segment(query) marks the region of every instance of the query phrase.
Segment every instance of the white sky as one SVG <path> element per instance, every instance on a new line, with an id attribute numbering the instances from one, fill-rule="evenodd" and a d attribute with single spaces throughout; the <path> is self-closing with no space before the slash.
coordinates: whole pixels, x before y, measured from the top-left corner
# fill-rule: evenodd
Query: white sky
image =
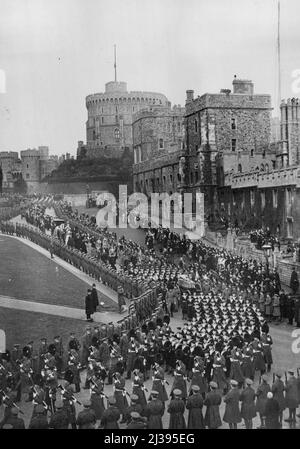
<path id="1" fill-rule="evenodd" d="M 104 91 L 104 84 L 114 78 L 113 63 L 113 45 L 117 44 L 118 80 L 128 82 L 128 90 L 147 90 L 161 92 L 174 104 L 185 104 L 185 90 L 192 88 L 197 96 L 207 92 L 218 92 L 222 88 L 230 88 L 235 73 L 238 77 L 253 79 L 256 93 L 269 93 L 276 100 L 276 56 L 277 0 L 4 0 L 0 0 L 0 69 L 6 72 L 6 94 L 0 94 L 0 151 L 11 150 L 17 151 L 40 145 L 49 145 L 51 154 L 70 152 L 75 155 L 78 140 L 85 140 L 85 123 L 86 119 L 85 96 L 91 93 Z M 282 98 L 297 96 L 292 91 L 292 71 L 300 68 L 300 4 L 299 0 L 281 0 Z"/>

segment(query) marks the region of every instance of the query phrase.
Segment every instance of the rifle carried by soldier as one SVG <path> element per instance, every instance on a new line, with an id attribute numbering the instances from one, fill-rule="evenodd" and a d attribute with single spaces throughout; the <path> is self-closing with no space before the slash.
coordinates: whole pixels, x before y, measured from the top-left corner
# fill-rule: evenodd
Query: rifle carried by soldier
<path id="1" fill-rule="evenodd" d="M 82 405 L 82 403 L 76 399 L 74 395 L 71 395 L 70 398 L 70 402 L 77 403 L 78 405 Z M 58 388 L 62 391 L 62 395 L 65 396 L 65 394 L 68 394 L 67 390 L 61 385 L 58 385 Z"/>
<path id="2" fill-rule="evenodd" d="M 2 400 L 4 404 L 6 400 L 10 400 L 9 395 L 8 397 L 6 393 L 2 388 L 0 391 L 0 395 L 2 395 Z M 24 415 L 24 412 L 17 406 L 15 402 L 12 402 L 12 406 L 16 408 L 20 413 Z"/>

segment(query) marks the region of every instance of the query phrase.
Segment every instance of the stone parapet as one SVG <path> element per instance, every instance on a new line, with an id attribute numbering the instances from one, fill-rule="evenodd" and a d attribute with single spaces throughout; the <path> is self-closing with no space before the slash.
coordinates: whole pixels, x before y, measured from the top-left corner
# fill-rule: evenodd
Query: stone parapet
<path id="1" fill-rule="evenodd" d="M 272 171 L 268 173 L 262 172 L 252 172 L 239 174 L 225 173 L 225 186 L 230 187 L 233 189 L 253 187 L 262 188 L 270 188 L 278 186 L 286 186 L 293 185 L 299 188 L 300 186 L 300 169 L 298 165 L 290 167 Z"/>

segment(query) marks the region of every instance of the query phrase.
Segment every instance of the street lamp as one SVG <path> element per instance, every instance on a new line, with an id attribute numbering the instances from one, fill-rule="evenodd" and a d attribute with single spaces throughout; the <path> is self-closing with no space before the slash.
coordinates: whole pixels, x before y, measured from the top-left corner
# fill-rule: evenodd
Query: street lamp
<path id="1" fill-rule="evenodd" d="M 266 261 L 267 275 L 269 275 L 269 259 L 271 254 L 271 250 L 272 248 L 270 244 L 267 243 L 263 245 L 262 248 Z"/>

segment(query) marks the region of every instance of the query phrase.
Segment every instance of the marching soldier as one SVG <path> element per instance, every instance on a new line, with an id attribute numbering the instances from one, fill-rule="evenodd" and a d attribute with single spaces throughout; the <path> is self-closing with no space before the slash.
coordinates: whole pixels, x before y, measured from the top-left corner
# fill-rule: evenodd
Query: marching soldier
<path id="1" fill-rule="evenodd" d="M 99 370 L 97 370 L 94 375 L 91 379 L 91 409 L 95 411 L 96 421 L 101 420 L 104 410 L 105 410 L 104 401 L 105 394 L 104 393 L 104 383 L 101 378 L 101 374 Z"/>
<path id="2" fill-rule="evenodd" d="M 67 347 L 68 347 L 68 351 L 75 350 L 77 352 L 79 352 L 81 346 L 79 340 L 76 338 L 74 332 L 70 333 L 70 338 Z"/>
<path id="3" fill-rule="evenodd" d="M 205 372 L 205 366 L 203 358 L 199 356 L 196 356 L 195 359 L 194 366 L 192 369 L 191 386 L 194 385 L 198 385 L 200 390 L 199 389 L 201 396 L 202 394 L 203 399 L 205 399 L 205 395 L 208 391 L 207 380 L 204 374 Z"/>
<path id="4" fill-rule="evenodd" d="M 219 353 L 221 352 L 216 351 L 214 356 L 213 363 L 213 373 L 212 380 L 217 383 L 219 389 L 223 391 L 227 389 L 228 386 L 225 374 L 225 360 L 224 356 Z"/>
<path id="5" fill-rule="evenodd" d="M 222 397 L 219 391 L 217 391 L 218 386 L 215 382 L 211 381 L 209 385 L 211 389 L 207 394 L 203 404 L 207 406 L 204 422 L 206 426 L 210 429 L 215 429 L 221 427 L 222 423 L 219 409 L 222 401 Z"/>
<path id="6" fill-rule="evenodd" d="M 253 427 L 253 419 L 256 415 L 256 410 L 255 401 L 256 395 L 254 390 L 252 387 L 253 383 L 252 379 L 247 378 L 245 382 L 246 384 L 246 388 L 242 391 L 240 395 L 241 407 L 241 416 L 244 420 L 246 429 L 252 429 Z"/>
<path id="7" fill-rule="evenodd" d="M 184 402 L 181 398 L 182 393 L 180 389 L 177 389 L 173 390 L 173 399 L 171 399 L 170 403 L 167 410 L 170 415 L 169 428 L 170 429 L 174 430 L 179 429 L 183 430 L 186 429 L 186 424 L 184 416 L 185 406 Z"/>
<path id="8" fill-rule="evenodd" d="M 224 398 L 224 402 L 226 403 L 225 412 L 223 420 L 229 424 L 230 429 L 237 429 L 237 424 L 241 422 L 241 416 L 239 408 L 240 393 L 238 389 L 238 382 L 234 380 L 230 380 L 231 388 Z"/>
<path id="9" fill-rule="evenodd" d="M 256 402 L 256 409 L 259 414 L 261 422 L 261 427 L 259 428 L 265 428 L 265 408 L 267 397 L 267 393 L 271 391 L 270 385 L 267 383 L 268 379 L 267 375 L 263 374 L 261 378 L 262 383 L 258 386 L 256 394 L 257 399 Z"/>
<path id="10" fill-rule="evenodd" d="M 283 411 L 284 411 L 286 407 L 285 402 L 285 398 L 284 393 L 285 389 L 283 381 L 281 380 L 282 374 L 278 372 L 275 374 L 276 378 L 275 380 L 273 374 L 273 382 L 272 389 L 273 397 L 278 403 L 280 408 L 279 413 L 279 421 L 280 427 L 282 427 Z"/>
<path id="11" fill-rule="evenodd" d="M 242 385 L 244 381 L 244 377 L 242 371 L 241 365 L 242 361 L 242 353 L 240 349 L 235 346 L 234 346 L 231 352 L 231 357 L 230 359 L 231 363 L 230 378 L 238 383 L 239 386 L 243 386 Z"/>
<path id="12" fill-rule="evenodd" d="M 124 416 L 125 420 L 127 424 L 130 422 L 130 413 L 134 411 L 140 413 L 138 414 L 142 414 L 143 410 L 143 408 L 141 404 L 139 403 L 139 399 L 137 395 L 133 394 L 132 394 L 130 398 L 131 399 L 131 403 L 126 410 Z"/>
<path id="13" fill-rule="evenodd" d="M 127 425 L 127 429 L 146 429 L 147 427 L 146 421 L 145 423 L 146 418 L 141 417 L 141 415 L 137 412 L 131 412 L 131 420 L 129 424 Z"/>
<path id="14" fill-rule="evenodd" d="M 72 373 L 73 377 L 73 382 L 75 386 L 75 391 L 76 393 L 80 392 L 80 374 L 79 369 L 80 365 L 79 360 L 79 356 L 78 352 L 74 349 L 70 349 L 68 359 L 67 365 L 68 367 L 68 371 Z"/>
<path id="15" fill-rule="evenodd" d="M 153 368 L 153 376 L 152 378 L 153 382 L 152 387 L 152 391 L 157 391 L 158 393 L 158 399 L 163 403 L 164 409 L 165 407 L 165 403 L 168 399 L 168 396 L 166 391 L 165 384 L 165 383 L 169 384 L 165 381 L 164 375 L 164 371 L 162 367 L 156 362 L 155 361 Z"/>
<path id="16" fill-rule="evenodd" d="M 67 413 L 63 407 L 63 403 L 61 400 L 57 400 L 56 403 L 56 409 L 55 413 L 51 416 L 49 424 L 49 428 L 52 429 L 68 429 L 69 425 L 69 419 Z"/>
<path id="17" fill-rule="evenodd" d="M 12 426 L 12 429 L 25 429 L 25 424 L 23 419 L 19 417 L 18 416 L 19 411 L 17 408 L 13 407 L 11 410 L 11 414 L 9 418 L 7 418 L 5 423 L 4 424 L 0 424 L 0 428 L 5 428 L 2 426 L 6 426 L 8 425 Z"/>
<path id="18" fill-rule="evenodd" d="M 270 335 L 265 332 L 262 332 L 261 341 L 261 342 L 263 346 L 263 350 L 265 362 L 267 366 L 267 372 L 270 372 L 271 370 L 271 366 L 273 362 L 272 355 L 272 347 L 273 341 Z"/>
<path id="19" fill-rule="evenodd" d="M 137 395 L 139 398 L 139 403 L 143 406 L 143 411 L 146 406 L 147 402 L 146 401 L 145 392 L 149 391 L 145 388 L 143 380 L 143 376 L 139 371 L 138 369 L 135 369 L 133 373 L 134 374 L 133 381 L 133 386 L 132 393 Z"/>
<path id="20" fill-rule="evenodd" d="M 54 342 L 55 352 L 54 356 L 56 364 L 57 371 L 58 377 L 61 377 L 63 372 L 63 362 L 64 350 L 62 340 L 60 336 L 56 336 L 55 338 L 54 336 Z"/>
<path id="21" fill-rule="evenodd" d="M 82 368 L 86 368 L 88 364 L 88 359 L 90 354 L 90 350 L 89 349 L 92 344 L 92 340 L 93 338 L 90 327 L 87 327 L 81 341 L 82 345 L 81 364 Z"/>
<path id="22" fill-rule="evenodd" d="M 49 427 L 47 417 L 45 414 L 45 410 L 43 406 L 42 405 L 38 405 L 36 408 L 36 416 L 32 418 L 32 419 L 29 425 L 29 429 L 48 429 Z"/>
<path id="23" fill-rule="evenodd" d="M 7 391 L 1 390 L 1 392 L 0 392 L 2 400 L 2 404 L 4 405 L 4 416 L 2 421 L 1 422 L 1 426 L 6 423 L 6 422 L 10 417 L 11 419 L 11 412 L 13 407 L 15 407 L 16 398 L 17 396 L 12 387 L 13 387 L 11 383 L 8 383 L 6 390 Z"/>
<path id="24" fill-rule="evenodd" d="M 96 420 L 95 412 L 91 408 L 91 404 L 90 400 L 85 400 L 83 404 L 84 408 L 85 409 L 80 412 L 79 412 L 77 417 L 76 424 L 77 424 L 79 429 L 91 429 L 95 428 Z"/>
<path id="25" fill-rule="evenodd" d="M 181 392 L 181 396 L 183 400 L 186 400 L 187 396 L 186 375 L 186 371 L 185 366 L 183 362 L 177 359 L 176 364 L 176 368 L 174 372 L 175 379 L 174 379 L 172 388 L 171 393 L 170 392 L 171 398 L 175 389 L 182 391 Z"/>
<path id="26" fill-rule="evenodd" d="M 122 416 L 122 419 L 121 423 L 125 423 L 125 414 L 126 410 L 128 407 L 128 402 L 126 397 L 125 380 L 121 375 L 121 374 L 117 372 L 113 374 L 113 381 L 114 397 L 116 402 L 116 406 Z"/>
<path id="27" fill-rule="evenodd" d="M 56 369 L 47 369 L 45 372 L 44 378 L 45 384 L 45 402 L 53 414 L 55 412 L 55 408 L 56 394 L 58 385 L 58 381 Z"/>
<path id="28" fill-rule="evenodd" d="M 128 346 L 128 354 L 126 367 L 127 369 L 127 379 L 131 379 L 131 372 L 133 371 L 135 363 L 137 357 L 138 347 L 139 346 L 137 340 L 136 342 L 135 333 L 131 333 L 130 338 L 130 340 Z"/>
<path id="29" fill-rule="evenodd" d="M 164 402 L 162 402 L 159 398 L 159 392 L 154 390 L 152 390 L 149 399 L 149 401 L 144 410 L 144 415 L 147 417 L 148 429 L 163 429 L 162 418 L 164 414 L 165 406 Z"/>
<path id="30" fill-rule="evenodd" d="M 289 418 L 284 420 L 289 423 L 291 428 L 295 428 L 296 424 L 296 409 L 298 405 L 298 385 L 297 380 L 294 375 L 294 370 L 289 370 L 288 373 L 290 377 L 289 378 L 286 382 L 285 389 L 286 394 L 285 397 L 286 402 L 286 406 L 289 410 Z"/>
<path id="31" fill-rule="evenodd" d="M 111 397 L 108 397 L 108 405 L 107 409 L 103 413 L 100 426 L 104 429 L 119 429 L 119 425 L 118 422 L 120 418 L 120 412 L 118 408 L 116 406 L 116 400 L 113 396 L 109 396 Z"/>
<path id="32" fill-rule="evenodd" d="M 191 385 L 191 394 L 187 400 L 186 407 L 189 411 L 188 418 L 188 424 L 187 429 L 201 429 L 205 428 L 203 416 L 202 412 L 203 404 L 203 400 L 202 396 L 200 392 L 200 387 L 197 385 Z"/>
<path id="33" fill-rule="evenodd" d="M 68 419 L 68 428 L 70 424 L 72 429 L 77 429 L 76 420 L 76 413 L 74 395 L 74 391 L 70 382 L 69 381 L 65 381 L 64 387 L 60 386 L 61 396 L 62 394 L 63 411 L 66 415 Z"/>

